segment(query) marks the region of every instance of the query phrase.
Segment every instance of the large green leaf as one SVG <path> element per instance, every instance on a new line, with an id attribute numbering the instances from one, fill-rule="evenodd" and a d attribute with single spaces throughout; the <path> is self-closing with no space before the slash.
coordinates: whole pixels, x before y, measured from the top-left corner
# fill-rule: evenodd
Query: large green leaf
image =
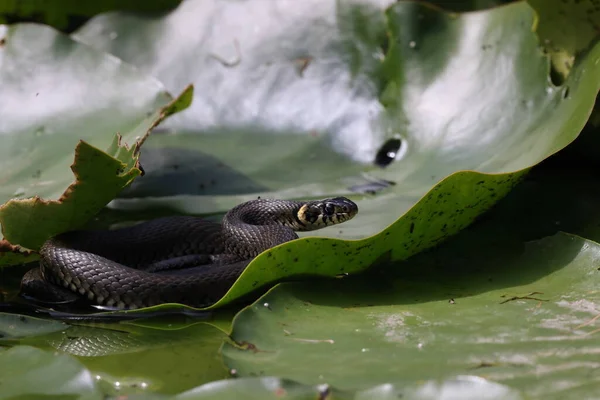
<path id="1" fill-rule="evenodd" d="M 309 399 L 372 400 L 390 400 L 400 398 L 410 400 L 454 399 L 459 398 L 463 400 L 474 399 L 492 399 L 515 400 L 521 398 L 518 393 L 504 386 L 473 376 L 462 376 L 441 382 L 430 381 L 408 386 L 387 384 L 355 392 L 338 390 L 325 384 L 312 386 L 302 385 L 296 382 L 272 377 L 258 378 L 243 378 L 232 381 L 223 381 L 207 384 L 179 395 L 175 398 L 183 400 L 237 398 L 264 400 L 269 399 Z"/>
<path id="2" fill-rule="evenodd" d="M 233 398 L 256 399 L 282 399 L 332 398 L 347 400 L 384 400 L 401 398 L 408 399 L 442 399 L 459 397 L 463 399 L 521 399 L 516 392 L 506 387 L 472 376 L 463 376 L 441 382 L 432 381 L 406 387 L 387 384 L 356 392 L 341 391 L 327 385 L 307 386 L 292 381 L 279 379 L 275 377 L 216 381 L 199 386 L 174 396 L 163 396 L 155 394 L 147 386 L 143 386 L 132 392 L 129 387 L 132 382 L 120 381 L 112 382 L 113 389 L 108 388 L 105 377 L 95 376 L 74 359 L 64 355 L 57 355 L 27 346 L 18 346 L 7 351 L 0 351 L 1 369 L 3 379 L 0 383 L 0 399 L 38 399 L 42 398 L 79 399 L 98 399 L 111 397 L 134 399 L 214 399 Z"/>
<path id="3" fill-rule="evenodd" d="M 600 245 L 568 234 L 558 234 L 515 249 L 471 240 L 465 252 L 459 253 L 456 246 L 449 252 L 432 252 L 401 266 L 404 272 L 396 275 L 386 274 L 370 279 L 345 280 L 334 283 L 281 284 L 238 315 L 234 321 L 232 337 L 234 344 L 225 344 L 223 351 L 227 364 L 241 376 L 274 374 L 309 384 L 326 382 L 341 388 L 356 389 L 400 379 L 405 383 L 441 378 L 458 373 L 476 374 L 521 390 L 533 397 L 581 398 L 596 393 L 600 386 L 588 377 L 589 369 L 598 366 L 596 354 L 600 345 L 595 318 L 600 312 L 596 305 L 600 297 L 598 287 L 600 256 Z"/>
<path id="4" fill-rule="evenodd" d="M 215 1 L 187 2 L 160 20 L 115 13 L 98 16 L 73 35 L 76 39 L 116 55 L 158 78 L 174 91 L 191 81 L 200 89 L 190 110 L 171 119 L 166 126 L 175 134 L 154 135 L 147 144 L 147 176 L 136 183 L 113 207 L 123 210 L 166 207 L 180 212 L 200 214 L 225 211 L 235 203 L 258 196 L 297 197 L 348 193 L 349 186 L 365 182 L 360 173 L 397 182 L 383 196 L 361 201 L 361 217 L 344 226 L 344 237 L 363 237 L 379 232 L 412 206 L 441 179 L 461 169 L 492 173 L 514 172 L 533 165 L 573 141 L 585 123 L 598 90 L 598 69 L 592 68 L 600 53 L 596 47 L 578 60 L 579 65 L 563 87 L 554 87 L 549 80 L 549 62 L 540 49 L 534 26 L 534 12 L 525 2 L 476 13 L 450 14 L 416 3 L 308 1 L 291 4 L 277 1 L 253 1 L 229 2 Z M 397 137 L 404 141 L 393 162 L 383 170 L 369 166 L 387 141 Z M 338 237 L 337 228 L 323 234 Z M 252 14 L 252 25 L 242 22 Z M 117 33 L 113 41 L 108 32 Z"/>
<path id="5" fill-rule="evenodd" d="M 0 59 L 0 108 L 6 116 L 0 124 L 0 136 L 3 144 L 0 148 L 0 165 L 3 171 L 0 201 L 10 200 L 0 208 L 0 218 L 3 234 L 10 244 L 36 249 L 50 236 L 80 226 L 91 218 L 140 173 L 138 162 L 139 146 L 150 130 L 167 116 L 186 107 L 191 102 L 191 89 L 186 90 L 179 98 L 173 100 L 156 80 L 140 75 L 136 69 L 110 56 L 73 41 L 65 36 L 44 26 L 25 24 L 0 28 L 3 44 L 0 51 L 4 56 Z M 17 254 L 3 241 L 2 264 L 12 263 Z M 132 146 L 128 148 L 120 143 L 121 137 L 115 135 L 119 131 Z M 72 167 L 75 179 L 68 167 L 73 159 L 73 149 L 77 146 Z M 108 149 L 104 153 L 98 147 Z M 38 68 L 36 75 L 30 73 Z M 58 91 L 56 81 L 61 83 Z"/>
<path id="6" fill-rule="evenodd" d="M 317 232 L 317 236 L 360 238 L 377 234 L 358 243 L 305 239 L 273 249 L 255 260 L 217 307 L 230 302 L 257 288 L 293 275 L 333 275 L 360 271 L 384 259 L 401 260 L 456 233 L 511 189 L 519 175 L 504 175 L 530 167 L 575 139 L 589 115 L 599 86 L 600 71 L 593 67 L 600 57 L 600 46 L 590 47 L 561 88 L 553 86 L 549 78 L 549 61 L 538 46 L 533 11 L 525 2 L 469 14 L 448 14 L 417 3 L 323 2 L 298 2 L 274 19 L 283 3 L 258 1 L 230 2 L 184 2 L 179 8 L 160 20 L 115 13 L 98 16 L 73 36 L 77 39 L 125 59 L 177 91 L 188 80 L 202 88 L 188 112 L 173 117 L 168 125 L 176 134 L 152 135 L 147 145 L 148 175 L 111 206 L 120 210 L 167 207 L 178 212 L 198 214 L 222 212 L 241 201 L 257 197 L 310 197 L 349 193 L 349 185 L 365 182 L 360 173 L 397 183 L 374 196 L 355 196 L 360 208 L 360 216 L 341 227 Z M 368 165 L 375 159 L 386 159 L 386 151 L 392 163 L 383 170 Z M 403 140 L 400 150 L 388 146 L 395 137 Z M 462 172 L 441 180 L 459 170 L 476 170 L 490 175 Z M 254 24 L 245 24 L 240 21 L 252 12 Z M 391 220 L 410 210 L 391 227 Z"/>

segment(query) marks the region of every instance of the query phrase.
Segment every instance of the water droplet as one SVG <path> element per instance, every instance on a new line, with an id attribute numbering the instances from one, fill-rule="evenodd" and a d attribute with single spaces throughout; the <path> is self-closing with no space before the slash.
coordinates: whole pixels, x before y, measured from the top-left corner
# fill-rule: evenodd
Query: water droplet
<path id="1" fill-rule="evenodd" d="M 96 375 L 95 378 L 97 380 L 101 380 L 101 376 L 100 375 Z"/>
<path id="2" fill-rule="evenodd" d="M 268 302 L 266 302 L 262 305 L 265 306 L 263 307 L 270 308 L 270 306 Z"/>
<path id="3" fill-rule="evenodd" d="M 20 187 L 16 189 L 13 195 L 15 197 L 19 197 L 24 195 L 25 193 L 25 188 L 21 187 Z"/>
<path id="4" fill-rule="evenodd" d="M 415 48 L 416 46 L 416 42 L 414 41 L 410 41 L 409 43 L 409 47 L 411 48 Z"/>
<path id="5" fill-rule="evenodd" d="M 145 382 L 141 382 L 141 385 L 140 386 L 144 389 L 146 389 L 148 386 L 149 385 Z"/>
<path id="6" fill-rule="evenodd" d="M 361 330 L 357 328 L 356 330 L 355 328 L 355 332 L 360 332 Z"/>
<path id="7" fill-rule="evenodd" d="M 378 60 L 383 61 L 385 58 L 385 54 L 384 56 L 383 52 L 377 51 L 372 53 L 373 58 Z"/>
<path id="8" fill-rule="evenodd" d="M 317 386 L 317 389 L 320 395 L 319 398 L 328 398 L 331 390 L 328 384 L 322 384 Z"/>
<path id="9" fill-rule="evenodd" d="M 112 31 L 109 35 L 109 37 L 111 40 L 115 40 L 118 36 L 118 34 L 117 33 L 113 31 L 113 33 Z"/>
<path id="10" fill-rule="evenodd" d="M 381 147 L 378 151 L 375 157 L 374 163 L 378 166 L 383 168 L 389 165 L 393 161 L 394 161 L 400 148 L 402 144 L 402 140 L 395 138 L 386 141 Z"/>
<path id="11" fill-rule="evenodd" d="M 121 383 L 117 381 L 116 383 L 115 381 L 114 387 L 118 389 L 121 385 Z"/>
<path id="12" fill-rule="evenodd" d="M 424 348 L 423 347 L 423 343 L 418 343 L 417 347 L 420 349 Z"/>
<path id="13" fill-rule="evenodd" d="M 552 94 L 554 90 L 553 88 L 549 87 L 546 88 L 546 93 L 548 94 Z"/>
<path id="14" fill-rule="evenodd" d="M 368 348 L 362 348 L 361 351 L 362 352 L 364 353 L 370 351 Z"/>

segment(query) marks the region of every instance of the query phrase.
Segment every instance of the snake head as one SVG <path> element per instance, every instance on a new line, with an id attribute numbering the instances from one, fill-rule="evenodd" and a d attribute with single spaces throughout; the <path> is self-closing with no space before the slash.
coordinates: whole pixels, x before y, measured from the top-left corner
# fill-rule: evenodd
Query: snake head
<path id="1" fill-rule="evenodd" d="M 338 197 L 321 200 L 309 201 L 300 207 L 297 213 L 298 219 L 303 226 L 302 229 L 306 231 L 320 229 L 324 227 L 341 223 L 351 219 L 358 213 L 358 206 L 350 200 L 344 197 Z"/>

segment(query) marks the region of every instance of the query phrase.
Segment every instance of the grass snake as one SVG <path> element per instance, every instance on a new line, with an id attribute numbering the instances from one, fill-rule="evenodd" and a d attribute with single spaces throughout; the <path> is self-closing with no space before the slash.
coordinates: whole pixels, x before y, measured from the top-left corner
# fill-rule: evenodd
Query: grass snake
<path id="1" fill-rule="evenodd" d="M 261 199 L 245 202 L 233 208 L 225 214 L 221 224 L 190 216 L 176 216 L 157 219 L 126 228 L 106 231 L 74 231 L 61 234 L 46 241 L 40 249 L 40 266 L 26 273 L 21 282 L 21 292 L 34 297 L 57 298 L 74 295 L 86 298 L 94 304 L 119 308 L 139 308 L 165 303 L 179 303 L 201 308 L 214 303 L 224 295 L 254 257 L 272 247 L 298 238 L 296 231 L 309 231 L 344 222 L 352 218 L 358 211 L 357 205 L 343 196 L 324 200 L 300 201 Z"/>

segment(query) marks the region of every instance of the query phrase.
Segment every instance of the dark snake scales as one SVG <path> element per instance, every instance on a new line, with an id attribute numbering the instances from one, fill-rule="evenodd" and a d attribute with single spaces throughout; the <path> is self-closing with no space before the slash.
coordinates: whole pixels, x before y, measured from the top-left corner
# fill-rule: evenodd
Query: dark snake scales
<path id="1" fill-rule="evenodd" d="M 296 231 L 309 231 L 350 220 L 358 211 L 356 204 L 345 198 L 339 197 L 315 201 L 253 200 L 234 207 L 224 217 L 222 223 L 210 222 L 197 217 L 181 216 L 157 219 L 131 227 L 109 231 L 75 231 L 62 234 L 48 240 L 40 250 L 40 267 L 27 273 L 22 280 L 22 292 L 36 297 L 36 292 L 43 292 L 54 286 L 86 298 L 94 304 L 120 308 L 139 308 L 165 303 L 178 303 L 198 307 L 208 306 L 222 297 L 233 284 L 253 258 L 262 252 L 279 244 L 298 238 Z"/>

